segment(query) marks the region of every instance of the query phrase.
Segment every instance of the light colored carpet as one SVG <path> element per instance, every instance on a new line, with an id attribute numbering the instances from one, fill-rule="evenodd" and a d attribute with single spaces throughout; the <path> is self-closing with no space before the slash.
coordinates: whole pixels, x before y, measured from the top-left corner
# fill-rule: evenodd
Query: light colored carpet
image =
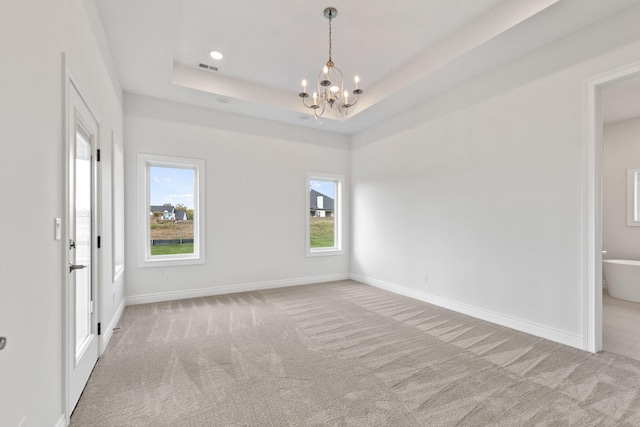
<path id="1" fill-rule="evenodd" d="M 592 354 L 481 321 L 434 306 L 351 281 L 322 284 L 127 307 L 107 349 L 95 369 L 71 419 L 71 426 L 506 426 L 640 426 L 640 362 L 608 353 Z"/>

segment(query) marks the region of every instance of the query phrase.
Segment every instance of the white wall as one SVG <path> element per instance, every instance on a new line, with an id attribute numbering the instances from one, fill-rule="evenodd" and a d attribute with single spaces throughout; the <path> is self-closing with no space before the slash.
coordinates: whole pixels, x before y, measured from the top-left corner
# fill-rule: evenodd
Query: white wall
<path id="1" fill-rule="evenodd" d="M 52 426 L 61 414 L 60 388 L 61 384 L 61 250 L 60 243 L 54 240 L 54 216 L 61 216 L 61 153 L 61 63 L 60 54 L 64 36 L 63 26 L 66 2 L 61 0 L 46 2 L 33 0 L 21 2 L 4 2 L 0 16 L 0 49 L 4 59 L 0 68 L 0 158 L 4 160 L 0 172 L 3 202 L 14 206 L 17 212 L 12 221 L 5 223 L 0 248 L 0 335 L 7 337 L 7 346 L 0 354 L 0 401 L 2 405 L 2 424 L 17 426 L 27 414 L 34 425 Z"/>
<path id="2" fill-rule="evenodd" d="M 640 260 L 640 227 L 627 226 L 627 168 L 640 168 L 640 118 L 636 118 L 606 125 L 603 130 L 603 249 L 608 251 L 604 258 L 615 259 L 629 259 Z"/>
<path id="3" fill-rule="evenodd" d="M 0 72 L 0 157 L 3 161 L 0 176 L 2 201 L 15 212 L 4 224 L 0 254 L 0 335 L 8 337 L 7 347 L 0 354 L 0 423 L 4 426 L 53 426 L 60 422 L 62 414 L 62 321 L 61 302 L 63 282 L 62 260 L 63 242 L 54 240 L 54 217 L 63 217 L 63 120 L 62 89 L 63 85 L 62 52 L 66 53 L 69 64 L 101 121 L 100 139 L 104 141 L 109 129 L 122 130 L 121 90 L 106 71 L 105 61 L 90 18 L 91 4 L 74 0 L 24 1 L 3 2 L 0 15 L 0 50 L 4 58 Z M 114 310 L 106 306 L 104 314 L 113 316 Z M 110 259 L 104 259 L 103 268 L 110 268 Z"/>
<path id="4" fill-rule="evenodd" d="M 585 284 L 583 264 L 583 130 L 582 126 L 583 80 L 640 58 L 637 29 L 638 9 L 633 16 L 619 16 L 582 31 L 486 75 L 355 136 L 352 143 L 352 271 L 353 277 L 577 347 L 583 346 L 583 299 Z M 385 209 L 379 209 L 380 201 L 385 201 Z"/>
<path id="5" fill-rule="evenodd" d="M 306 258 L 305 246 L 305 198 L 310 196 L 305 181 L 305 171 L 327 172 L 347 175 L 348 190 L 349 152 L 349 139 L 344 136 L 263 121 L 145 97 L 126 94 L 125 99 L 125 170 L 127 235 L 126 244 L 126 275 L 128 301 L 135 303 L 246 290 L 263 287 L 305 283 L 347 276 L 349 272 L 349 247 L 345 247 L 347 255 Z M 141 268 L 137 267 L 139 250 L 139 214 L 136 210 L 138 194 L 136 187 L 136 153 L 147 153 L 204 159 L 206 171 L 206 265 Z M 345 235 L 350 236 L 348 202 L 345 211 Z M 164 281 L 165 273 L 170 273 L 170 282 Z M 349 201 L 349 191 L 344 195 Z"/>

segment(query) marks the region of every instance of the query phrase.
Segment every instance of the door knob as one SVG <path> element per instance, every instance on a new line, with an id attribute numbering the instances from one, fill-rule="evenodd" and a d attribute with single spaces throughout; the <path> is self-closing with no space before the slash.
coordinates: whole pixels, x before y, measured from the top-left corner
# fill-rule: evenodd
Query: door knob
<path id="1" fill-rule="evenodd" d="M 3 350 L 5 348 L 6 344 L 6 337 L 0 337 L 0 350 Z"/>
<path id="2" fill-rule="evenodd" d="M 73 270 L 78 270 L 83 269 L 87 267 L 86 265 L 79 265 L 71 264 L 70 262 L 69 266 L 70 272 L 75 271 Z"/>

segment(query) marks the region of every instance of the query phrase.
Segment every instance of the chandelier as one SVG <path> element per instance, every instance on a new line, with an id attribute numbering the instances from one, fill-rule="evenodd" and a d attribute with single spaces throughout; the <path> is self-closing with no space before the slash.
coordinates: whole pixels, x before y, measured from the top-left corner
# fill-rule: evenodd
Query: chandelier
<path id="1" fill-rule="evenodd" d="M 313 113 L 316 119 L 324 117 L 325 111 L 332 111 L 335 116 L 340 120 L 346 118 L 353 110 L 359 99 L 359 97 L 363 92 L 359 87 L 359 77 L 355 75 L 355 90 L 352 91 L 353 97 L 349 100 L 349 92 L 344 89 L 343 74 L 341 70 L 336 66 L 332 60 L 332 19 L 337 16 L 337 11 L 334 7 L 329 7 L 324 10 L 324 15 L 329 21 L 329 58 L 327 62 L 319 73 L 317 80 L 317 90 L 310 95 L 307 91 L 307 83 L 306 79 L 302 81 L 302 92 L 298 94 L 302 99 L 304 106 L 310 110 L 309 113 Z"/>

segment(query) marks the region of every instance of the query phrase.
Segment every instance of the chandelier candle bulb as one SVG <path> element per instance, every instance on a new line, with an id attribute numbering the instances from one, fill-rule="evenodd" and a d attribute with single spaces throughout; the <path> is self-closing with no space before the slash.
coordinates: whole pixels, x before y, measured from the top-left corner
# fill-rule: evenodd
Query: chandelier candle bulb
<path id="1" fill-rule="evenodd" d="M 306 93 L 307 86 L 307 82 L 305 78 L 302 82 L 303 89 L 303 93 Z"/>
<path id="2" fill-rule="evenodd" d="M 359 82 L 360 80 L 358 76 L 356 75 L 354 79 L 356 87 L 356 90 L 359 89 Z"/>

